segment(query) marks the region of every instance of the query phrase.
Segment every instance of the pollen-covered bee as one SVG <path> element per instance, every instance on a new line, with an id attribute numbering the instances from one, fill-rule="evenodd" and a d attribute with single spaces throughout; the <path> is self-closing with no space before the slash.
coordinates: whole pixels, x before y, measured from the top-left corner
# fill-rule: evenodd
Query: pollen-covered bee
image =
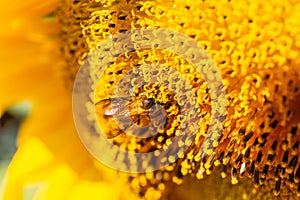
<path id="1" fill-rule="evenodd" d="M 150 124 L 152 118 L 160 118 L 161 114 L 161 109 L 157 109 L 155 105 L 155 100 L 152 98 L 147 98 L 146 96 L 137 97 L 135 100 L 130 100 L 126 98 L 110 98 L 99 101 L 95 104 L 96 112 L 98 120 L 101 126 L 102 131 L 109 140 L 124 133 L 128 130 L 135 125 L 139 126 L 142 131 L 144 126 L 144 135 L 147 130 L 146 126 Z"/>

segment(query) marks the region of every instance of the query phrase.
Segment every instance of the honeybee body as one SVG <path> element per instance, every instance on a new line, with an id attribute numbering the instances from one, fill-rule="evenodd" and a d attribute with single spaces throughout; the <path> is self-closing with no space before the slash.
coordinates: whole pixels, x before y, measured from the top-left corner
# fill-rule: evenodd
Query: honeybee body
<path id="1" fill-rule="evenodd" d="M 129 101 L 128 99 L 122 98 L 110 98 L 102 100 L 96 103 L 96 112 L 99 122 L 101 125 L 102 131 L 106 136 L 106 137 L 110 139 L 122 134 L 135 124 L 139 126 L 143 127 L 149 124 L 150 122 L 149 112 L 151 108 L 154 104 L 154 100 L 142 96 L 133 101 Z"/>

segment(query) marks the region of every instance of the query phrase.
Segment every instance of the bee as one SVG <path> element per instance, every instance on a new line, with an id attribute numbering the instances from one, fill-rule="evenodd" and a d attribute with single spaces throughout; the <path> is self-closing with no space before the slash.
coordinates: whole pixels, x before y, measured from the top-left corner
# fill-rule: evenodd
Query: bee
<path id="1" fill-rule="evenodd" d="M 159 112 L 152 109 L 155 104 L 155 100 L 152 98 L 148 98 L 145 96 L 141 96 L 133 100 L 129 100 L 126 98 L 111 98 L 105 99 L 98 101 L 95 105 L 97 118 L 101 126 L 102 131 L 108 139 L 114 138 L 124 133 L 131 127 L 135 124 L 141 127 L 141 128 L 147 126 L 151 121 L 150 113 L 155 112 L 154 116 L 160 116 Z"/>

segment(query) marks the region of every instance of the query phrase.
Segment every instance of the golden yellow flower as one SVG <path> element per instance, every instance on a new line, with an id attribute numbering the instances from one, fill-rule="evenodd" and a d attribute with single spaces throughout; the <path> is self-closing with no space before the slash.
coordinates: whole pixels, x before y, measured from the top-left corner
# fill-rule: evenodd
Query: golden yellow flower
<path id="1" fill-rule="evenodd" d="M 3 199 L 22 199 L 24 188 L 37 187 L 36 199 L 131 199 L 135 198 L 156 199 L 195 199 L 199 198 L 226 199 L 269 199 L 278 196 L 282 199 L 297 199 L 300 194 L 300 170 L 299 157 L 300 127 L 299 93 L 300 79 L 300 4 L 297 0 L 248 1 L 223 0 L 219 1 L 127 1 L 76 0 L 70 1 L 51 1 L 44 3 L 38 1 L 16 2 L 1 0 L 1 4 L 5 9 L 1 14 L 1 47 L 3 71 L 0 75 L 1 86 L 0 115 L 9 107 L 23 100 L 31 100 L 33 107 L 31 113 L 22 126 L 18 138 L 18 150 L 13 159 L 7 172 L 3 194 Z M 196 131 L 196 140 L 182 142 L 192 146 L 180 155 L 178 161 L 170 156 L 164 159 L 171 161 L 171 165 L 157 171 L 138 174 L 130 174 L 118 173 L 98 163 L 83 146 L 76 132 L 72 116 L 71 92 L 77 72 L 89 53 L 96 49 L 97 45 L 118 33 L 137 28 L 154 28 L 155 26 L 180 32 L 193 39 L 204 48 L 214 61 L 222 77 L 226 93 L 226 115 L 218 120 L 225 123 L 221 138 L 212 136 L 213 140 L 205 143 L 211 115 L 211 98 L 204 79 L 194 71 L 189 63 L 178 55 L 155 49 L 134 51 L 119 57 L 98 84 L 94 101 L 97 110 L 97 102 L 106 102 L 111 99 L 111 95 L 116 82 L 128 71 L 136 66 L 147 63 L 165 64 L 175 69 L 188 79 L 197 94 L 197 101 L 200 105 L 201 128 Z M 109 139 L 124 149 L 135 152 L 147 152 L 171 143 L 182 120 L 176 101 L 176 95 L 159 85 L 150 84 L 134 92 L 132 101 L 140 100 L 144 96 L 166 106 L 168 119 L 166 127 L 156 136 L 146 139 L 137 139 L 120 132 L 116 134 L 109 128 Z M 138 118 L 139 123 L 147 123 L 147 118 Z M 204 145 L 204 157 L 198 155 Z M 223 177 L 223 187 L 216 187 Z M 192 104 L 188 94 L 186 100 L 187 104 Z M 98 120 L 103 120 L 99 111 Z M 198 192 L 203 186 L 206 191 Z M 131 80 L 130 84 L 134 85 L 136 80 Z"/>

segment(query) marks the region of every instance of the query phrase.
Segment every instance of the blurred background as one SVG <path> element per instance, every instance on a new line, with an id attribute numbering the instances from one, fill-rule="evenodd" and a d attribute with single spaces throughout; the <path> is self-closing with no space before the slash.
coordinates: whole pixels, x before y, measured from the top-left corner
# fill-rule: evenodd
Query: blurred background
<path id="1" fill-rule="evenodd" d="M 16 141 L 19 128 L 21 124 L 29 113 L 31 109 L 31 104 L 28 102 L 23 102 L 11 108 L 4 113 L 0 119 L 0 188 L 2 188 L 4 176 L 8 166 L 13 156 L 17 149 L 16 146 Z"/>

